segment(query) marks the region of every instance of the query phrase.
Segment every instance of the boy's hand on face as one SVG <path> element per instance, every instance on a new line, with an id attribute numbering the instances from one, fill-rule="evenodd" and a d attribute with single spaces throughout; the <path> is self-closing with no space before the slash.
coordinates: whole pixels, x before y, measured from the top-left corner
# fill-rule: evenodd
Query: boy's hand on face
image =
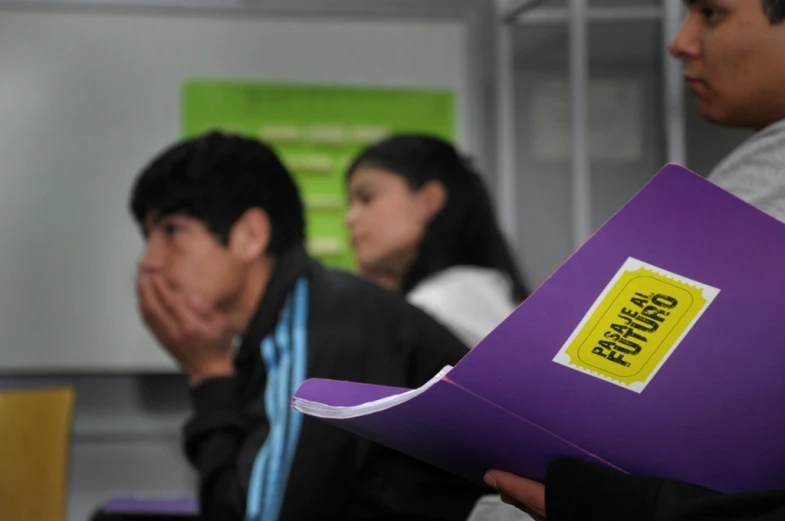
<path id="1" fill-rule="evenodd" d="M 196 385 L 207 379 L 232 375 L 234 371 L 232 336 L 226 316 L 207 305 L 196 296 L 187 296 L 174 290 L 160 274 L 141 272 L 137 280 L 137 288 L 140 308 L 144 321 L 163 346 L 178 362 L 182 368 L 190 377 L 191 385 Z"/>

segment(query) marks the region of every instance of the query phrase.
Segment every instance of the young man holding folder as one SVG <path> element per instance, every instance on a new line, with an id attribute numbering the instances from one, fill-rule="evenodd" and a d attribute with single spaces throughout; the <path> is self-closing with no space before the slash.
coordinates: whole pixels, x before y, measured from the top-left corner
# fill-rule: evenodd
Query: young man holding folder
<path id="1" fill-rule="evenodd" d="M 713 170 L 709 180 L 785 223 L 785 0 L 685 0 L 689 13 L 670 48 L 672 54 L 685 63 L 685 79 L 695 96 L 697 108 L 703 117 L 716 124 L 755 129 L 757 133 L 733 152 Z M 501 491 L 503 500 L 517 506 L 537 519 L 553 521 L 753 521 L 785 521 L 785 490 L 726 495 L 691 484 L 664 479 L 636 477 L 575 460 L 555 460 L 549 465 L 546 483 L 542 484 L 498 471 L 489 471 L 485 482 Z"/>

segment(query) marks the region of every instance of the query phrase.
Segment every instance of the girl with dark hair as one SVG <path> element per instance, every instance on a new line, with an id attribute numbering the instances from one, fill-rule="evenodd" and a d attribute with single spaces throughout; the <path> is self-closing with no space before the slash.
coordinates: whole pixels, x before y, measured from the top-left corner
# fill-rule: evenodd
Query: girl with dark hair
<path id="1" fill-rule="evenodd" d="M 405 295 L 410 302 L 426 311 L 450 329 L 469 346 L 473 347 L 513 311 L 528 294 L 518 272 L 510 250 L 497 223 L 491 201 L 480 176 L 449 142 L 429 135 L 403 134 L 388 138 L 364 150 L 348 168 L 347 179 L 350 205 L 346 217 L 361 275 Z"/>

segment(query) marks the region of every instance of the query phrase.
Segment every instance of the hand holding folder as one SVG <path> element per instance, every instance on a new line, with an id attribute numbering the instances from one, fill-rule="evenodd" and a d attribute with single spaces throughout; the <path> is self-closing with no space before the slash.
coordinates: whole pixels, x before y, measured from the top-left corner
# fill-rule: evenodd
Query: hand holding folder
<path id="1" fill-rule="evenodd" d="M 481 481 L 487 469 L 496 469 L 543 481 L 548 460 L 562 456 L 575 457 L 639 475 L 653 475 L 688 481 L 727 493 L 785 487 L 785 225 L 678 165 L 668 165 L 584 244 L 543 285 L 454 368 L 447 367 L 420 389 L 412 390 L 316 379 L 305 381 L 292 399 L 295 409 L 475 481 Z"/>

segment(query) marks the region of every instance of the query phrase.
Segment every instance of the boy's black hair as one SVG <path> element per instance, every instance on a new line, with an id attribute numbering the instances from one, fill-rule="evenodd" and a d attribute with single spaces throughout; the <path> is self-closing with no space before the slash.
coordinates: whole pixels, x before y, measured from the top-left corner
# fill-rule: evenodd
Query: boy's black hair
<path id="1" fill-rule="evenodd" d="M 131 191 L 130 209 L 137 223 L 143 227 L 145 219 L 150 215 L 162 216 L 181 213 L 199 219 L 225 244 L 236 221 L 249 209 L 257 207 L 265 211 L 270 219 L 272 231 L 266 253 L 276 256 L 289 248 L 303 243 L 305 234 L 305 221 L 303 205 L 298 188 L 292 176 L 272 149 L 261 141 L 217 132 L 210 132 L 203 135 L 181 141 L 167 148 L 151 161 L 138 176 Z"/>
<path id="2" fill-rule="evenodd" d="M 762 0 L 763 9 L 771 24 L 778 24 L 785 21 L 785 0 Z"/>

